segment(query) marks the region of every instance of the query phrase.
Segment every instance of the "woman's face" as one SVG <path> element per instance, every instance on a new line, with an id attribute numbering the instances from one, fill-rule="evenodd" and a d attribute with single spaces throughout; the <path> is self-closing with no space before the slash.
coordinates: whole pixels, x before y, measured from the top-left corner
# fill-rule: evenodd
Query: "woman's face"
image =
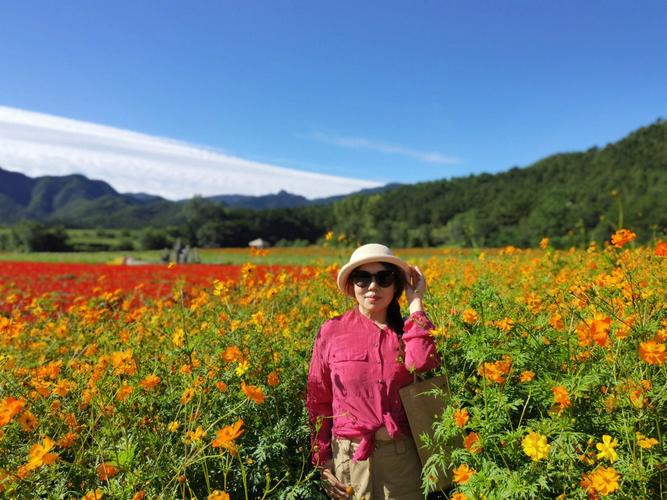
<path id="1" fill-rule="evenodd" d="M 375 314 L 381 313 L 387 309 L 393 298 L 396 288 L 396 282 L 385 288 L 380 286 L 377 282 L 377 278 L 374 278 L 367 287 L 362 287 L 352 283 L 355 297 L 362 311 Z M 356 268 L 355 271 L 364 271 L 373 274 L 388 270 L 380 263 L 369 263 Z"/>

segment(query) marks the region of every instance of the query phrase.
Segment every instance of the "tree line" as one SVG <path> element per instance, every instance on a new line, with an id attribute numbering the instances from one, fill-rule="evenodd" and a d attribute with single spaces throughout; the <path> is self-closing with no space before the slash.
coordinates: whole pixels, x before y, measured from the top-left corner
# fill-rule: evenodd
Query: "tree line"
<path id="1" fill-rule="evenodd" d="M 543 237 L 549 237 L 555 247 L 586 246 L 592 241 L 602 243 L 619 227 L 628 227 L 637 233 L 639 242 L 647 243 L 657 238 L 665 238 L 667 222 L 667 123 L 659 120 L 615 143 L 583 152 L 552 155 L 526 168 L 515 168 L 495 175 L 485 174 L 402 186 L 380 193 L 350 195 L 329 204 L 283 209 L 254 210 L 230 207 L 198 196 L 181 205 L 158 205 L 152 212 L 144 210 L 139 218 L 135 212 L 120 212 L 109 218 L 116 227 L 123 227 L 123 220 L 139 221 L 144 228 L 141 247 L 161 248 L 178 237 L 189 245 L 198 247 L 246 246 L 250 240 L 260 237 L 275 244 L 306 244 L 320 241 L 325 233 L 332 231 L 351 243 L 375 241 L 399 247 L 452 245 L 459 246 L 536 246 Z M 43 246 L 58 247 L 65 231 L 42 223 L 40 227 L 23 224 L 14 236 L 0 238 L 0 246 Z M 100 225 L 104 218 L 88 220 Z"/>

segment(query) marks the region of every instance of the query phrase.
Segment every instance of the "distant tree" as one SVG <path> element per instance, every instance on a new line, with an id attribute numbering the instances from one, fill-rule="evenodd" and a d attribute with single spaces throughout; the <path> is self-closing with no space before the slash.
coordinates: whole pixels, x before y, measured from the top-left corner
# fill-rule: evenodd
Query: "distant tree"
<path id="1" fill-rule="evenodd" d="M 140 248 L 144 250 L 151 250 L 167 248 L 172 246 L 173 242 L 172 238 L 170 237 L 165 229 L 158 229 L 149 227 L 141 231 L 138 242 Z"/>
<path id="2" fill-rule="evenodd" d="M 67 251 L 71 249 L 68 243 L 68 236 L 63 226 L 49 227 L 42 223 L 35 221 L 26 221 L 24 220 L 16 224 L 11 228 L 8 245 L 9 249 L 21 252 L 46 252 Z"/>

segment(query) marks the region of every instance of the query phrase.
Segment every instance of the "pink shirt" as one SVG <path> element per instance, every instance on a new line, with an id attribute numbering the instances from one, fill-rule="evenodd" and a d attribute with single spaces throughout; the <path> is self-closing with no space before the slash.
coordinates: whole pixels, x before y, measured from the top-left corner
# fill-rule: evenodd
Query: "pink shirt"
<path id="1" fill-rule="evenodd" d="M 381 329 L 356 308 L 323 324 L 315 341 L 308 379 L 307 409 L 312 423 L 321 426 L 313 438 L 314 443 L 313 464 L 323 463 L 331 457 L 331 436 L 350 439 L 361 438 L 361 443 L 352 460 L 365 460 L 372 454 L 374 433 L 384 425 L 392 438 L 410 434 L 408 422 L 399 397 L 399 389 L 413 382 L 413 374 L 408 370 L 425 371 L 432 369 L 440 363 L 433 339 L 428 332 L 434 327 L 423 312 L 416 312 L 406 321 L 402 341 L 391 328 Z"/>

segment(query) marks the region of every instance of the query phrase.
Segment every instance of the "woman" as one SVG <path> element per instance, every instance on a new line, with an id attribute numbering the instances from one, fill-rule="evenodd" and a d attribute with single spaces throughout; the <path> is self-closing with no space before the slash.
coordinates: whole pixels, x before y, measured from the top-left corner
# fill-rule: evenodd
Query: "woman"
<path id="1" fill-rule="evenodd" d="M 355 498 L 378 499 L 385 498 L 406 499 L 421 498 L 421 466 L 399 396 L 399 389 L 413 382 L 413 373 L 433 369 L 439 362 L 433 340 L 429 333 L 433 326 L 424 314 L 422 300 L 425 287 L 424 277 L 418 268 L 410 266 L 392 254 L 388 247 L 378 244 L 366 244 L 355 250 L 347 264 L 341 268 L 337 278 L 338 288 L 357 300 L 357 307 L 323 324 L 316 338 L 309 372 L 307 405 L 311 421 L 315 425 L 313 463 L 320 468 L 330 497 L 338 499 Z M 398 301 L 405 290 L 411 316 L 404 323 Z"/>

